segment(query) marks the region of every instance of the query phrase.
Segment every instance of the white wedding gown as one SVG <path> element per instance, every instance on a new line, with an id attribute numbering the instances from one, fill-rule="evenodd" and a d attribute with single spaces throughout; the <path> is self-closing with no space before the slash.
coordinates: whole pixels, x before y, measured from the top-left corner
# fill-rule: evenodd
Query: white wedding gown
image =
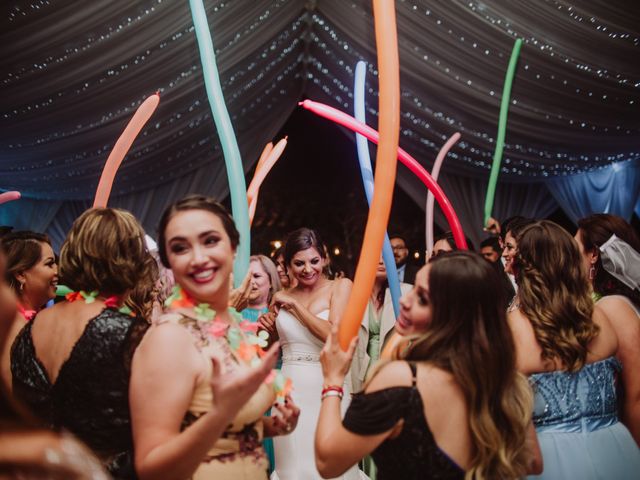
<path id="1" fill-rule="evenodd" d="M 282 373 L 293 381 L 292 399 L 301 411 L 296 429 L 289 435 L 274 437 L 275 459 L 275 470 L 271 478 L 273 480 L 321 480 L 315 465 L 314 442 L 317 421 L 320 408 L 323 377 L 319 356 L 324 344 L 296 319 L 293 315 L 281 309 L 276 319 L 276 325 L 282 349 Z M 350 401 L 350 381 L 348 377 L 343 385 L 344 395 L 342 402 L 342 415 L 344 415 Z M 357 480 L 361 478 L 359 470 L 354 466 L 338 479 L 343 480 Z M 328 319 L 329 309 L 316 314 L 319 318 Z"/>

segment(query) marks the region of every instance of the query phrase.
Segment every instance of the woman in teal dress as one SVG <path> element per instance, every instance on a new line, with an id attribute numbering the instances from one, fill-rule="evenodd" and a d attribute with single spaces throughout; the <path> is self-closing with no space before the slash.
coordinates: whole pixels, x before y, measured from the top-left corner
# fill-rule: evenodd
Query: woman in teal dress
<path id="1" fill-rule="evenodd" d="M 263 255 L 252 255 L 250 258 L 249 273 L 251 277 L 250 283 L 251 283 L 248 301 L 248 305 L 241 313 L 242 318 L 253 323 L 257 322 L 260 316 L 268 312 L 269 305 L 274 294 L 281 289 L 281 285 L 277 269 L 272 260 Z M 275 462 L 275 456 L 272 438 L 268 437 L 263 440 L 263 446 L 269 460 L 269 474 L 273 473 Z M 279 359 L 276 368 L 280 368 L 281 360 Z M 271 413 L 267 411 L 267 416 Z"/>
<path id="2" fill-rule="evenodd" d="M 539 221 L 524 228 L 518 236 L 513 268 L 519 288 L 517 301 L 511 306 L 508 319 L 513 332 L 516 345 L 518 369 L 529 376 L 535 394 L 533 418 L 543 456 L 543 474 L 537 478 L 553 479 L 568 478 L 593 479 L 636 479 L 640 470 L 640 451 L 626 427 L 618 420 L 616 382 L 620 372 L 620 364 L 615 357 L 618 347 L 617 336 L 605 314 L 593 302 L 577 243 L 564 229 L 550 221 Z"/>
<path id="3" fill-rule="evenodd" d="M 250 264 L 249 269 L 251 277 L 251 283 L 248 301 L 248 307 L 241 312 L 243 319 L 253 322 L 257 322 L 259 317 L 267 311 L 273 295 L 281 289 L 281 285 L 279 276 L 273 261 L 263 255 L 252 255 L 250 258 Z"/>

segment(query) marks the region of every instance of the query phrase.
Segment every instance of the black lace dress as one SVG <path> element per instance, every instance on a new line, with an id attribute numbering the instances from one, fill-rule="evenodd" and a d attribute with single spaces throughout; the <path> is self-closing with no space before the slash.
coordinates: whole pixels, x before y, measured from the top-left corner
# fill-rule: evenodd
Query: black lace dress
<path id="1" fill-rule="evenodd" d="M 39 360 L 33 344 L 31 330 L 37 318 L 25 325 L 12 346 L 11 361 L 14 395 L 53 429 L 63 429 L 71 432 L 88 445 L 102 460 L 114 479 L 136 479 L 133 461 L 133 444 L 128 396 L 131 358 L 147 327 L 146 322 L 130 317 L 110 308 L 106 309 L 90 320 L 62 366 L 54 384 L 50 383 L 47 372 Z"/>
<path id="2" fill-rule="evenodd" d="M 364 393 L 355 394 L 343 420 L 344 427 L 351 432 L 361 435 L 374 435 L 390 430 L 400 419 L 404 419 L 404 425 L 401 432 L 396 438 L 385 440 L 372 454 L 378 471 L 377 480 L 399 479 L 408 480 L 416 479 L 461 480 L 466 473 L 437 446 L 424 416 L 424 409 L 421 397 L 416 387 L 416 366 L 410 363 L 413 376 L 413 385 L 409 387 L 394 387 L 366 394 Z"/>

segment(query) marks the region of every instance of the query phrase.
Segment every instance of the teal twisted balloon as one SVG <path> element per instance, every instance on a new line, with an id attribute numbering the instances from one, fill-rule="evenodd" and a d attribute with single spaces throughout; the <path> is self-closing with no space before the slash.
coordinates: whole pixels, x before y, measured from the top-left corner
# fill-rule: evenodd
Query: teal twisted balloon
<path id="1" fill-rule="evenodd" d="M 522 39 L 517 39 L 513 47 L 506 75 L 501 102 L 498 129 L 495 152 L 494 152 L 484 209 L 484 225 L 486 225 L 492 213 L 495 196 L 496 187 L 502 159 L 506 132 L 507 116 L 510 99 L 511 90 L 516 68 L 517 62 L 522 44 Z"/>
<path id="2" fill-rule="evenodd" d="M 217 129 L 225 160 L 231 198 L 232 214 L 240 235 L 240 242 L 236 259 L 234 263 L 234 281 L 236 288 L 241 283 L 249 268 L 250 246 L 250 230 L 245 178 L 243 166 L 237 141 L 227 108 L 225 104 L 217 67 L 212 39 L 204 6 L 202 0 L 189 0 L 200 56 L 206 90 L 215 125 Z"/>

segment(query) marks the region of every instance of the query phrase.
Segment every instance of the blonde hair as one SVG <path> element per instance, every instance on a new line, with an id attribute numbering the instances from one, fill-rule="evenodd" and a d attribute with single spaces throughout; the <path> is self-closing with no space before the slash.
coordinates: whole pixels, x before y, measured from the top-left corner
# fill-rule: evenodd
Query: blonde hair
<path id="1" fill-rule="evenodd" d="M 531 324 L 537 341 L 542 350 L 542 360 L 552 363 L 557 360 L 569 371 L 577 371 L 585 364 L 589 343 L 598 335 L 599 327 L 592 321 L 593 301 L 590 295 L 589 284 L 577 243 L 562 227 L 550 221 L 539 221 L 524 228 L 517 238 L 518 252 L 514 261 L 514 270 L 519 287 L 518 293 L 520 308 Z"/>
<path id="2" fill-rule="evenodd" d="M 474 448 L 471 464 L 465 475 L 465 479 L 515 479 L 525 475 L 530 456 L 526 443 L 527 430 L 533 411 L 533 394 L 526 378 L 517 372 L 515 347 L 510 328 L 507 323 L 498 274 L 491 264 L 475 253 L 463 251 L 455 251 L 436 257 L 430 262 L 429 293 L 433 310 L 431 323 L 425 333 L 409 337 L 395 348 L 391 358 L 408 361 L 427 362 L 452 374 L 464 394 L 469 414 L 469 427 Z"/>
<path id="3" fill-rule="evenodd" d="M 146 248 L 143 229 L 132 214 L 124 210 L 109 208 L 95 208 L 86 211 L 75 221 L 62 247 L 60 257 L 60 275 L 63 283 L 74 290 L 98 291 L 105 295 L 120 295 L 135 288 L 142 281 L 146 281 L 153 277 L 153 260 Z"/>
<path id="4" fill-rule="evenodd" d="M 277 269 L 274 263 L 271 259 L 264 255 L 251 255 L 250 258 L 250 262 L 256 262 L 260 263 L 263 269 L 267 274 L 269 278 L 270 282 L 270 286 L 269 295 L 267 301 L 269 304 L 274 294 L 282 289 L 281 282 L 278 274 Z"/>

